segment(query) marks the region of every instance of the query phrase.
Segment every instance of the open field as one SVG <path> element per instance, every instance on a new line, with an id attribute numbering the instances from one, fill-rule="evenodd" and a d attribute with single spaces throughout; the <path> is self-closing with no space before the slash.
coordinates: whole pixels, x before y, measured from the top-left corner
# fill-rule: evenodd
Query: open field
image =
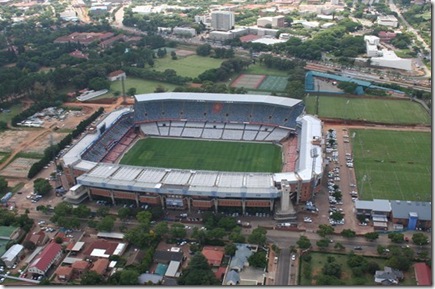
<path id="1" fill-rule="evenodd" d="M 385 130 L 351 130 L 349 133 L 350 138 L 355 132 L 355 137 L 351 140 L 354 157 L 355 174 L 358 186 L 359 198 L 366 200 L 378 199 L 399 200 L 422 201 L 431 201 L 431 134 L 422 132 L 389 131 Z"/>
<path id="2" fill-rule="evenodd" d="M 311 259 L 312 276 L 309 280 L 304 277 L 304 265 L 306 262 L 302 260 L 300 285 L 304 286 L 308 286 L 315 285 L 315 279 L 321 272 L 323 267 L 327 262 L 328 255 L 335 258 L 335 262 L 341 265 L 341 276 L 340 280 L 344 282 L 346 286 L 355 285 L 355 278 L 352 277 L 352 272 L 350 268 L 347 263 L 348 256 L 343 254 L 331 254 L 325 253 L 311 252 L 312 260 Z M 405 276 L 404 280 L 400 282 L 400 285 L 408 285 L 406 286 L 416 285 L 413 269 L 411 268 L 409 272 L 405 272 Z M 361 277 L 359 277 L 360 281 L 364 280 L 364 286 L 375 286 L 374 277 L 370 274 L 365 274 Z M 365 257 L 369 262 L 372 261 L 377 262 L 382 271 L 385 265 L 386 259 L 380 258 L 369 257 Z"/>
<path id="3" fill-rule="evenodd" d="M 217 59 L 209 57 L 203 57 L 195 55 L 188 56 L 184 57 L 180 57 L 176 60 L 172 60 L 169 52 L 164 58 L 160 58 L 156 59 L 153 69 L 159 71 L 164 71 L 167 69 L 171 69 L 176 71 L 177 75 L 186 77 L 190 77 L 195 78 L 206 70 L 219 67 L 223 61 L 222 59 Z"/>
<path id="4" fill-rule="evenodd" d="M 14 105 L 9 108 L 8 107 L 9 112 L 0 112 L 0 121 L 6 122 L 9 123 L 14 116 L 18 114 L 23 110 L 23 106 L 21 105 Z"/>
<path id="5" fill-rule="evenodd" d="M 262 82 L 258 88 L 259 90 L 276 91 L 284 91 L 287 85 L 288 81 L 286 77 L 278 76 L 274 76 L 268 75 Z"/>
<path id="6" fill-rule="evenodd" d="M 244 72 L 244 73 L 249 74 L 263 74 L 277 76 L 281 76 L 286 77 L 288 74 L 288 72 L 275 69 L 267 68 L 266 66 L 258 64 L 251 64 Z"/>
<path id="7" fill-rule="evenodd" d="M 363 97 L 357 98 L 340 97 L 336 96 L 319 96 L 319 111 L 318 116 L 323 117 L 356 120 L 362 120 L 385 123 L 396 124 L 430 124 L 431 120 L 429 114 L 422 108 L 420 104 L 407 100 L 376 99 Z M 310 96 L 305 98 L 306 109 L 308 114 L 316 114 L 315 110 L 316 96 Z"/>
<path id="8" fill-rule="evenodd" d="M 136 88 L 137 94 L 152 93 L 155 91 L 158 86 L 164 87 L 168 91 L 172 91 L 177 85 L 162 82 L 131 77 L 127 77 L 124 83 L 125 85 L 125 91 L 132 87 Z M 104 95 L 104 98 L 116 91 L 122 92 L 122 86 L 121 81 L 116 81 L 111 84 L 110 92 Z"/>
<path id="9" fill-rule="evenodd" d="M 124 164 L 144 166 L 187 169 L 208 170 L 245 172 L 279 172 L 281 169 L 281 149 L 276 145 L 260 143 L 250 143 L 196 140 L 157 138 L 149 138 L 138 141 L 125 155 L 119 163 Z"/>

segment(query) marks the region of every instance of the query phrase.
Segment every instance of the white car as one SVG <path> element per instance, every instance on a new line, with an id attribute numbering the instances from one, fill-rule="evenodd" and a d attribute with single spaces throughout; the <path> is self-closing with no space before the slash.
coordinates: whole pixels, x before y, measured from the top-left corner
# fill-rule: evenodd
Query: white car
<path id="1" fill-rule="evenodd" d="M 292 255 L 291 256 L 291 260 L 294 261 L 295 261 L 296 257 L 294 254 Z"/>

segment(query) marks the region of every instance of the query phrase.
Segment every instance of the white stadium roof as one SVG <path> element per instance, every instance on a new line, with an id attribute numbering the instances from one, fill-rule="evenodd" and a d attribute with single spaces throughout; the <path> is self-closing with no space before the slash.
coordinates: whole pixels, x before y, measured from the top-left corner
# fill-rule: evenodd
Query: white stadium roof
<path id="1" fill-rule="evenodd" d="M 169 92 L 166 93 L 156 93 L 135 95 L 136 101 L 141 102 L 149 101 L 176 100 L 195 101 L 202 102 L 200 101 L 217 102 L 232 102 L 257 103 L 272 104 L 282 106 L 287 106 L 291 107 L 303 101 L 299 99 L 288 98 L 265 95 L 241 94 L 224 94 L 202 93 L 189 93 Z"/>

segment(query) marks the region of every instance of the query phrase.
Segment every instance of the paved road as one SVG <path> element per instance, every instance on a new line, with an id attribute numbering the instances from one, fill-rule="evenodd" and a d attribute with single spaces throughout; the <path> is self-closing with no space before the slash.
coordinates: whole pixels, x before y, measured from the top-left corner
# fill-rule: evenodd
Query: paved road
<path id="1" fill-rule="evenodd" d="M 279 256 L 278 265 L 278 266 L 275 279 L 275 285 L 288 285 L 289 281 L 289 277 L 290 259 L 290 251 L 289 247 L 281 249 Z"/>

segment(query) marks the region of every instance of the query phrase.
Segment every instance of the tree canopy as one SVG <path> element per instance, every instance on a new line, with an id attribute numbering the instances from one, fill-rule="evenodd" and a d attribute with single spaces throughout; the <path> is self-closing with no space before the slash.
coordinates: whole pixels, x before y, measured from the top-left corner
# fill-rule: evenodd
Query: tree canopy
<path id="1" fill-rule="evenodd" d="M 203 285 L 201 286 L 210 285 L 220 285 L 220 281 L 216 278 L 208 263 L 206 258 L 200 253 L 196 253 L 192 258 L 187 268 L 182 270 L 182 274 L 178 280 L 178 285 Z"/>

